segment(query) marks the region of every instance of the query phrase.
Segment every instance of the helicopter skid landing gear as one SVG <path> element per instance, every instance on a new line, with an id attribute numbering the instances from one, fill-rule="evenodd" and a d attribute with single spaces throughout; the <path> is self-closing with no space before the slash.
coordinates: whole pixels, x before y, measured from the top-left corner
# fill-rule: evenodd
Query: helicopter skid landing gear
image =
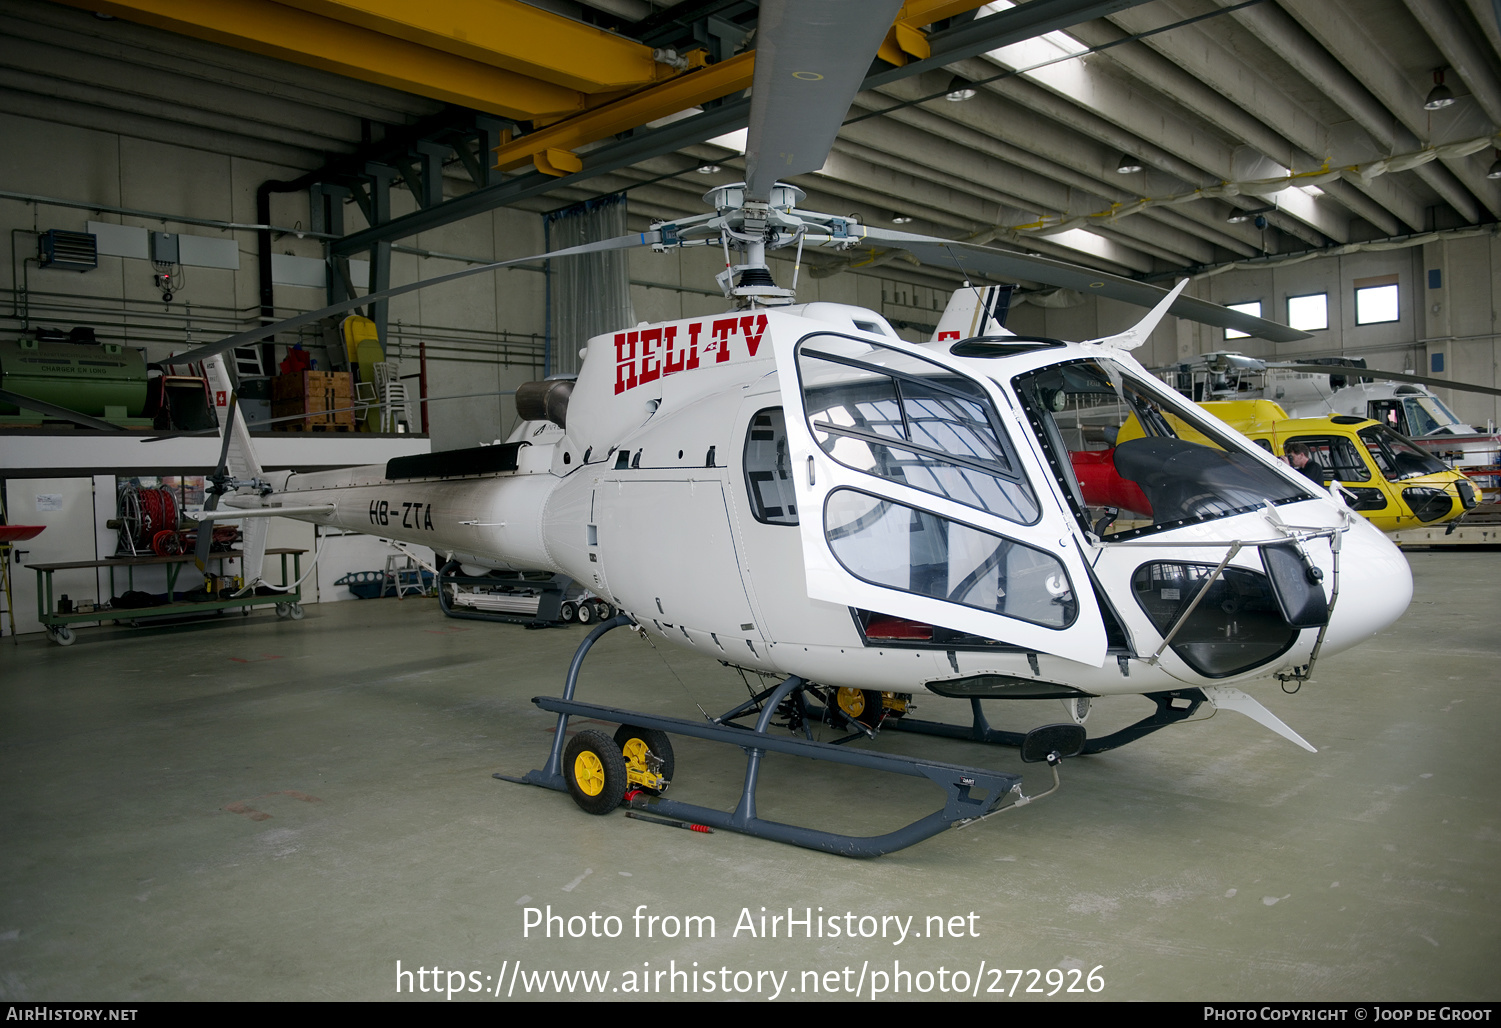
<path id="1" fill-rule="evenodd" d="M 744 784 L 737 808 L 729 812 L 673 800 L 647 798 L 648 809 L 668 817 L 845 856 L 872 857 L 899 850 L 951 828 L 1005 808 L 1006 801 L 1021 799 L 1019 775 L 844 747 L 767 732 L 773 716 L 786 700 L 805 689 L 803 680 L 793 675 L 772 690 L 761 705 L 754 729 L 728 723 L 728 718 L 746 713 L 738 709 L 714 721 L 691 721 L 579 702 L 574 699 L 580 665 L 595 642 L 609 630 L 631 623 L 629 616 L 619 615 L 594 628 L 573 656 L 562 697 L 535 697 L 533 703 L 560 716 L 547 766 L 519 778 L 496 774 L 502 780 L 572 792 L 579 777 L 587 787 L 596 771 L 594 761 L 578 758 L 585 752 L 595 755 L 601 780 L 608 777 L 607 758 L 599 759 L 600 740 L 612 741 L 599 732 L 584 732 L 565 744 L 568 717 L 579 716 L 630 726 L 619 734 L 650 746 L 660 735 L 682 735 L 741 747 L 747 755 Z M 945 790 L 944 807 L 900 829 L 878 836 L 856 837 L 762 819 L 756 813 L 756 794 L 761 762 L 767 753 L 781 753 L 927 779 Z M 613 793 L 601 802 L 620 801 Z"/>
<path id="2" fill-rule="evenodd" d="M 1094 754 L 1114 749 L 1193 716 L 1208 699 L 1198 688 L 1187 688 L 1180 690 L 1143 694 L 1158 707 L 1154 713 L 1118 731 L 1085 741 L 1082 754 Z M 982 710 L 980 699 L 970 698 L 974 721 L 970 727 L 911 719 L 890 720 L 883 726 L 897 730 L 1004 746 L 1020 747 L 1026 737 L 1023 733 L 1003 731 L 991 727 Z"/>

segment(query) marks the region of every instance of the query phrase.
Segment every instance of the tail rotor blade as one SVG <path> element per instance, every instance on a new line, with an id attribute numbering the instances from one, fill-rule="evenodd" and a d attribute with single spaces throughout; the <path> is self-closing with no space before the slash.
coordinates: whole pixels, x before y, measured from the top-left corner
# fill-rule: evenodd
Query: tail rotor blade
<path id="1" fill-rule="evenodd" d="M 217 510 L 224 486 L 228 453 L 231 444 L 233 427 L 237 406 L 237 393 L 231 392 L 227 405 L 225 419 L 222 429 L 222 443 L 218 462 L 211 477 L 204 508 L 207 513 Z M 194 553 L 195 562 L 200 572 L 206 571 L 206 565 L 211 551 L 214 521 L 200 521 Z"/>
<path id="2" fill-rule="evenodd" d="M 232 392 L 229 398 L 226 411 L 225 423 L 222 427 L 222 439 L 221 450 L 214 474 L 222 477 L 226 472 L 228 453 L 231 444 L 234 420 L 237 406 L 237 394 Z"/>
<path id="3" fill-rule="evenodd" d="M 214 521 L 200 521 L 198 529 L 194 552 L 195 564 L 200 572 L 204 572 L 210 555 L 214 525 Z M 217 507 L 218 495 L 214 494 L 209 497 L 205 505 L 205 510 L 212 510 Z"/>

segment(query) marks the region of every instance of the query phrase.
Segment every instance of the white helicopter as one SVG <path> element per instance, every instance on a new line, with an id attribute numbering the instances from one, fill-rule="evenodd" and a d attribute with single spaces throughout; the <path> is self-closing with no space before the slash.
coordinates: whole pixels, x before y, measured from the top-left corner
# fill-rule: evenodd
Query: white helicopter
<path id="1" fill-rule="evenodd" d="M 861 740 L 889 728 L 1021 746 L 1024 761 L 1059 759 L 1115 747 L 1210 707 L 1241 711 L 1310 751 L 1305 741 L 1237 686 L 1255 679 L 1306 680 L 1318 656 L 1348 648 L 1396 620 L 1411 599 L 1411 574 L 1398 549 L 1356 513 L 1156 380 L 1129 354 L 1169 311 L 1285 340 L 1300 333 L 1171 292 L 1051 261 L 866 226 L 798 208 L 801 191 L 776 179 L 817 169 L 900 0 L 852 2 L 763 3 L 745 183 L 712 190 L 713 213 L 544 257 L 634 246 L 716 245 L 724 250 L 727 314 L 625 328 L 589 340 L 578 380 L 532 383 L 516 393 L 524 424 L 507 444 L 395 459 L 383 465 L 307 474 L 261 470 L 232 401 L 208 517 L 246 518 L 248 552 L 263 544 L 265 517 L 284 516 L 418 543 L 467 566 L 564 572 L 623 612 L 594 630 L 575 654 L 562 696 L 534 700 L 560 718 L 546 767 L 517 780 L 570 792 L 583 810 L 604 814 L 626 799 L 672 817 L 855 857 L 882 854 L 1026 802 L 1019 776 L 812 740 L 811 726 L 824 721 Z M 885 244 L 982 272 L 1070 286 L 1153 306 L 1143 322 L 1121 334 L 1082 343 L 1018 336 L 990 324 L 987 293 L 962 291 L 930 343 L 906 343 L 877 312 L 831 303 L 798 304 L 771 280 L 767 249 Z M 702 720 L 659 717 L 576 700 L 577 671 L 597 638 L 621 625 L 780 681 L 718 717 Z M 860 838 L 765 820 L 755 813 L 760 760 L 776 751 L 928 779 L 944 789 L 944 807 L 896 832 Z M 737 809 L 726 812 L 661 797 L 674 772 L 670 734 L 730 743 L 747 751 L 747 776 Z M 1071 463 L 1080 452 L 1108 453 L 1111 473 L 1146 494 L 1152 523 L 1106 534 L 1115 511 L 1081 489 Z M 984 700 L 1062 698 L 1072 719 L 1022 735 L 989 727 Z M 1093 698 L 1129 694 L 1152 697 L 1157 712 L 1132 727 L 1091 740 L 1083 727 Z M 920 722 L 908 714 L 914 693 L 970 699 L 972 726 Z M 179 359 L 202 359 L 380 296 L 376 294 L 205 346 Z M 621 732 L 564 734 L 571 715 L 621 723 Z M 1197 430 L 1211 445 L 1178 438 L 1166 413 Z M 1130 422 L 1132 439 L 1102 450 Z"/>

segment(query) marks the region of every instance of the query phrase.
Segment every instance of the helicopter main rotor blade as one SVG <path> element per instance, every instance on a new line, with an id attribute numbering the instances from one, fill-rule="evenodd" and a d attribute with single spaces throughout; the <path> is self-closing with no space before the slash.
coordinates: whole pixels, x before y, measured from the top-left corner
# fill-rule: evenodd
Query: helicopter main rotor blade
<path id="1" fill-rule="evenodd" d="M 206 359 L 233 348 L 261 341 L 277 333 L 302 327 L 334 314 L 342 313 L 387 298 L 503 268 L 556 258 L 648 246 L 660 241 L 660 231 L 650 231 L 643 233 L 635 233 L 540 254 L 479 265 L 436 278 L 422 280 L 370 293 L 274 323 L 260 326 L 174 356 L 173 363 L 189 363 Z"/>
<path id="2" fill-rule="evenodd" d="M 1409 382 L 1425 385 L 1431 388 L 1441 388 L 1480 393 L 1488 395 L 1501 396 L 1501 389 L 1463 382 L 1416 375 L 1340 365 L 1330 365 L 1269 362 L 1266 368 L 1323 374 L 1342 375 L 1352 378 L 1358 377 Z"/>
<path id="3" fill-rule="evenodd" d="M 746 151 L 746 198 L 765 202 L 777 180 L 819 170 L 825 161 L 848 110 L 902 4 L 902 0 L 762 0 L 756 34 L 756 53 Z"/>
<path id="4" fill-rule="evenodd" d="M 960 269 L 965 275 L 982 274 L 997 277 L 1032 281 L 1072 289 L 1088 296 L 1103 296 L 1151 309 L 1169 292 L 1150 284 L 1060 261 L 968 243 L 871 226 L 860 227 L 865 238 L 908 251 L 928 265 Z M 1237 331 L 1279 342 L 1295 342 L 1310 338 L 1311 334 L 1193 297 L 1180 296 L 1168 311 L 1175 316 Z"/>

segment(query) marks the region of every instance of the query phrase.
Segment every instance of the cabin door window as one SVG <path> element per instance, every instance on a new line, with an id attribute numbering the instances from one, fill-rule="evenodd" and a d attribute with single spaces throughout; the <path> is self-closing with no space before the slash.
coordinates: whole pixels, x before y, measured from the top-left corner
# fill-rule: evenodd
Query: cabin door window
<path id="1" fill-rule="evenodd" d="M 1038 493 L 1041 468 L 1027 466 L 1012 440 L 1019 426 L 997 403 L 991 389 L 956 360 L 907 344 L 888 344 L 818 333 L 797 342 L 780 341 L 778 357 L 791 471 L 796 494 L 809 594 L 816 598 L 934 625 L 986 639 L 1099 664 L 1104 659 L 1105 631 L 1081 553 L 1062 509 L 1051 495 Z"/>

